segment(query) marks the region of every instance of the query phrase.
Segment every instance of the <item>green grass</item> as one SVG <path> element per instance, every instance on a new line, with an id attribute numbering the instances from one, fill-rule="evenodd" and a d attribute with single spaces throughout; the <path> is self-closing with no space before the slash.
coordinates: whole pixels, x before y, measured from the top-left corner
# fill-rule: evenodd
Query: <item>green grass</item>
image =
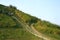
<path id="1" fill-rule="evenodd" d="M 16 24 L 12 18 L 4 14 L 0 14 L 0 27 L 12 27 L 16 25 Z"/>
<path id="2" fill-rule="evenodd" d="M 54 38 L 58 40 L 60 40 L 60 26 L 49 22 L 44 20 L 42 20 L 40 19 L 25 13 L 17 9 L 16 7 L 12 6 L 5 6 L 0 4 L 0 9 L 3 9 L 4 11 L 5 12 L 0 11 L 0 39 L 3 40 L 40 40 L 40 38 L 37 37 L 26 31 L 22 26 L 23 25 L 21 25 L 15 20 L 10 16 L 8 15 L 9 11 L 11 13 L 13 13 L 13 15 L 18 17 L 19 19 L 22 18 L 24 19 L 21 21 L 25 21 L 23 22 L 30 26 L 33 24 L 33 25 L 38 32 L 39 30 L 39 32 L 48 36 L 52 38 Z M 1 14 L 1 12 L 2 12 L 2 13 Z M 43 39 L 41 39 L 41 40 L 42 40 Z"/>
<path id="3" fill-rule="evenodd" d="M 22 27 L 22 26 L 15 21 L 9 16 L 4 14 L 0 14 L 0 40 L 42 40 L 42 39 L 35 36 L 30 33 L 23 28 Z"/>
<path id="4" fill-rule="evenodd" d="M 25 29 L 15 28 L 16 29 L 12 28 L 4 28 L 0 29 L 0 40 L 43 40 L 31 34 L 27 31 L 23 30 Z"/>
<path id="5" fill-rule="evenodd" d="M 35 29 L 39 31 L 41 33 L 51 37 L 52 38 L 56 38 L 54 39 L 60 40 L 60 26 L 53 24 L 49 22 L 42 23 L 44 22 L 42 21 L 40 21 L 35 24 L 34 25 Z M 48 25 L 48 26 L 47 27 L 47 25 Z"/>

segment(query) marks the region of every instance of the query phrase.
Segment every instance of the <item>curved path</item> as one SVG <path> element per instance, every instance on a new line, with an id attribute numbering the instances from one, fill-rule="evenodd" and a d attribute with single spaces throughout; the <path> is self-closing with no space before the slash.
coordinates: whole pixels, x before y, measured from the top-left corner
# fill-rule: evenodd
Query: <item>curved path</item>
<path id="1" fill-rule="evenodd" d="M 20 19 L 19 21 L 19 17 L 12 16 L 12 18 L 19 22 L 23 27 L 24 28 L 31 33 L 36 36 L 45 40 L 52 40 L 52 39 L 46 36 L 39 32 L 32 26 L 31 27 L 29 26 Z M 22 17 L 22 19 L 23 19 L 23 18 Z"/>

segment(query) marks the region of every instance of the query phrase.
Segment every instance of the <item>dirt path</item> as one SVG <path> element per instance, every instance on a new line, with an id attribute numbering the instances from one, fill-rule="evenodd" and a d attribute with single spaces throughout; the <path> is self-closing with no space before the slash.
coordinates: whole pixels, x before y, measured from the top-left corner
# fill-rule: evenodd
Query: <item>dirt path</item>
<path id="1" fill-rule="evenodd" d="M 36 34 L 36 36 L 37 36 L 44 39 L 45 40 L 50 40 L 52 39 L 48 37 L 39 32 L 32 26 L 31 27 L 32 31 L 33 29 L 34 34 Z"/>
<path id="2" fill-rule="evenodd" d="M 53 40 L 51 38 L 47 37 L 44 35 L 40 33 L 32 26 L 31 27 L 29 26 L 21 20 L 20 20 L 16 17 L 12 16 L 15 20 L 19 22 L 25 29 L 34 35 L 45 40 Z"/>

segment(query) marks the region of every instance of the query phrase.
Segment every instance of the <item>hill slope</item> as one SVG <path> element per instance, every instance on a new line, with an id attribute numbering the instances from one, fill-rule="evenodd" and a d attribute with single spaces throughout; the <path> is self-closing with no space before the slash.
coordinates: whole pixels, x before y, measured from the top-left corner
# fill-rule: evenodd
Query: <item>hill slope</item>
<path id="1" fill-rule="evenodd" d="M 38 32 L 40 32 L 41 34 L 43 34 L 47 36 L 47 39 L 49 37 L 57 40 L 60 40 L 60 26 L 56 25 L 56 24 L 53 24 L 49 22 L 44 20 L 42 20 L 32 16 L 29 15 L 23 12 L 18 10 L 16 7 L 12 6 L 11 4 L 10 6 L 5 6 L 0 4 L 0 32 L 1 34 L 0 34 L 0 39 L 3 40 L 5 39 L 5 40 L 43 40 L 42 39 L 36 36 L 32 35 L 31 33 L 33 33 L 33 34 L 35 33 L 33 29 L 30 29 L 33 26 Z M 26 30 L 26 28 L 29 28 L 28 30 Z M 26 25 L 28 25 L 28 27 Z M 31 30 L 33 30 L 33 31 L 31 31 Z M 26 25 L 23 24 L 26 24 Z M 27 31 L 30 31 L 30 32 Z M 15 17 L 17 17 L 15 18 Z M 17 20 L 17 19 L 19 19 Z M 30 32 L 32 32 L 30 33 Z M 13 17 L 14 16 L 14 17 Z M 29 29 L 30 29 L 30 30 Z"/>
<path id="2" fill-rule="evenodd" d="M 5 9 L 6 8 L 6 6 L 0 5 L 0 40 L 43 40 L 41 38 L 39 38 L 31 34 L 31 33 L 30 33 L 24 29 L 21 24 L 19 24 L 17 21 L 15 21 L 15 19 L 13 19 L 10 15 L 7 14 L 8 12 L 11 12 L 10 10 L 8 11 L 7 9 Z M 1 11 L 2 8 L 4 11 Z M 1 7 L 3 7 L 1 8 Z M 5 10 L 4 9 L 5 9 Z M 5 10 L 6 10 L 6 11 Z M 6 12 L 7 11 L 7 12 Z M 13 13 L 13 12 L 12 13 Z"/>

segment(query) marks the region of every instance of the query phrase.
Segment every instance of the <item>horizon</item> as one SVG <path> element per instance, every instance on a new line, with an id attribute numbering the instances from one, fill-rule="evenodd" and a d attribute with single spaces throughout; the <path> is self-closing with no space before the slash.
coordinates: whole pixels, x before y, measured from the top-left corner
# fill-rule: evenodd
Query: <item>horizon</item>
<path id="1" fill-rule="evenodd" d="M 33 16 L 35 16 L 43 20 L 45 20 L 55 24 L 60 25 L 60 13 L 59 15 L 60 11 L 60 7 L 59 3 L 60 5 L 60 0 L 55 1 L 57 0 L 49 0 L 45 1 L 37 0 L 32 0 L 34 1 L 30 0 L 29 1 L 27 0 L 23 0 L 25 1 L 21 0 L 17 1 L 18 0 L 10 0 L 12 1 L 8 0 L 4 1 L 5 0 L 1 0 L 0 3 L 1 4 L 8 6 L 11 5 L 18 7 L 16 8 L 24 12 Z"/>

